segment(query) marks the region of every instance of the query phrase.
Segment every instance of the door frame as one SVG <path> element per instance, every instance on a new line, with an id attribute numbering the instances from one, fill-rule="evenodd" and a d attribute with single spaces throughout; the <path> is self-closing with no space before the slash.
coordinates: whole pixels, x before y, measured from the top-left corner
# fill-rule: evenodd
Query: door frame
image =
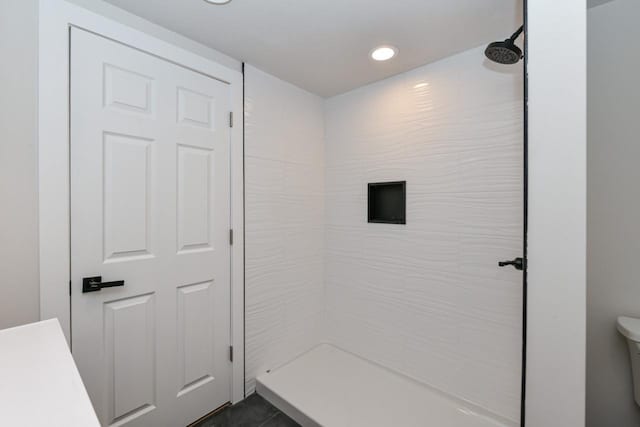
<path id="1" fill-rule="evenodd" d="M 244 236 L 243 163 L 243 92 L 242 71 L 232 69 L 73 4 L 60 0 L 39 0 L 38 99 L 39 243 L 40 319 L 58 318 L 68 343 L 72 343 L 71 328 L 70 221 L 70 110 L 69 86 L 70 54 L 70 29 L 75 26 L 192 70 L 228 83 L 231 90 L 231 108 L 237 121 L 230 130 L 231 138 L 230 159 L 231 163 L 230 222 L 236 236 Z M 244 399 L 244 239 L 236 238 L 231 247 L 231 343 L 234 355 L 232 364 L 230 397 L 233 403 Z"/>

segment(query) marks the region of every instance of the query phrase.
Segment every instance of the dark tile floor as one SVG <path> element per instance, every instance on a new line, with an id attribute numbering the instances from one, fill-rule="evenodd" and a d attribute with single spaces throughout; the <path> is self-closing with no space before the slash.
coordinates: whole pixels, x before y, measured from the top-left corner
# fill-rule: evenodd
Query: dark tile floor
<path id="1" fill-rule="evenodd" d="M 229 407 L 218 413 L 192 426 L 193 427 L 301 427 L 297 423 L 276 408 L 260 396 L 254 393 L 241 402 Z"/>

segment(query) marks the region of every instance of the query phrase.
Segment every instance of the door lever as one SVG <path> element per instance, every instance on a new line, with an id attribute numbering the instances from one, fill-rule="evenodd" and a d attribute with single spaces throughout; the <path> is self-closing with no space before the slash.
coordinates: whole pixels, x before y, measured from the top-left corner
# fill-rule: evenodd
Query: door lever
<path id="1" fill-rule="evenodd" d="M 511 261 L 502 261 L 498 263 L 499 267 L 503 267 L 511 265 L 512 266 L 517 270 L 523 271 L 524 267 L 524 262 L 523 258 L 518 257 Z"/>
<path id="2" fill-rule="evenodd" d="M 102 288 L 111 287 L 115 287 L 124 286 L 125 283 L 124 280 L 108 282 L 102 282 L 102 276 L 96 276 L 94 277 L 89 277 L 83 278 L 83 284 L 82 291 L 83 293 L 100 291 Z"/>

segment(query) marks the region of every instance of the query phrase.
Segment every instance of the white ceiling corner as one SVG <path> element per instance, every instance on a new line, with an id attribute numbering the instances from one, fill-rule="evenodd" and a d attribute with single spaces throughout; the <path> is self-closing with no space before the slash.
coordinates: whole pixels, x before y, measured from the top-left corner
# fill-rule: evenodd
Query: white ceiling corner
<path id="1" fill-rule="evenodd" d="M 522 22 L 521 0 L 235 0 L 224 6 L 211 5 L 201 0 L 106 0 L 111 4 L 254 66 L 318 95 L 329 97 L 480 45 L 510 36 Z M 374 63 L 368 56 L 371 49 L 380 44 L 390 44 L 398 47 L 399 55 L 388 63 Z"/>

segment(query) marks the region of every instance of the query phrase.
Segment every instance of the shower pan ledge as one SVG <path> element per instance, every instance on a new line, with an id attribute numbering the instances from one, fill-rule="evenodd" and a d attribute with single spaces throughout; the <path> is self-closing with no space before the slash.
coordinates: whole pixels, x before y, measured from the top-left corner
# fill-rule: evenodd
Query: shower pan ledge
<path id="1" fill-rule="evenodd" d="M 259 394 L 304 427 L 387 427 L 391 426 L 420 427 L 427 425 L 446 427 L 514 427 L 518 423 L 504 419 L 500 419 L 473 405 L 446 395 L 438 391 L 328 344 L 322 344 L 278 369 L 258 376 L 256 389 Z"/>

